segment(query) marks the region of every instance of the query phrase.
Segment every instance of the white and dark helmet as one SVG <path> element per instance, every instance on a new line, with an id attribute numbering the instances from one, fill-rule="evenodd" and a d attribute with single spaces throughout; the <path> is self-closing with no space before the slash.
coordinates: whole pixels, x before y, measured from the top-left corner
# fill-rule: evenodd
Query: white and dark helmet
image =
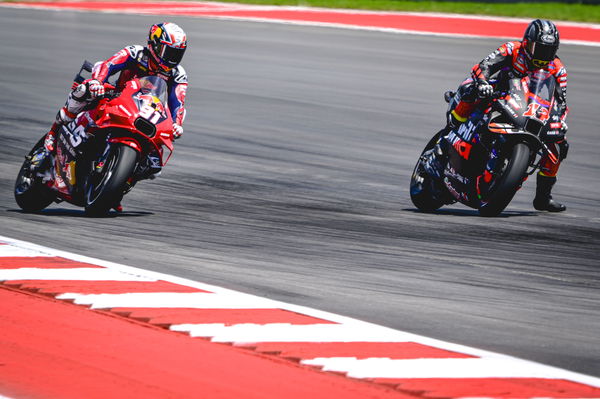
<path id="1" fill-rule="evenodd" d="M 160 70 L 167 72 L 176 67 L 181 61 L 187 47 L 187 38 L 185 33 L 177 24 L 167 22 L 152 25 L 149 32 L 148 41 L 148 48 L 151 60 Z"/>

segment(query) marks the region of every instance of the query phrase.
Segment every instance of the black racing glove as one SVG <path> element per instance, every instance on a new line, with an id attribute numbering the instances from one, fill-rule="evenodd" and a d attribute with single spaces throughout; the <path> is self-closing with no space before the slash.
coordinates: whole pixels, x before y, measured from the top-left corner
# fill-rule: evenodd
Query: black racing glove
<path id="1" fill-rule="evenodd" d="M 482 98 L 488 98 L 492 96 L 493 92 L 493 88 L 488 82 L 484 80 L 480 80 L 477 84 L 477 92 L 479 97 Z"/>

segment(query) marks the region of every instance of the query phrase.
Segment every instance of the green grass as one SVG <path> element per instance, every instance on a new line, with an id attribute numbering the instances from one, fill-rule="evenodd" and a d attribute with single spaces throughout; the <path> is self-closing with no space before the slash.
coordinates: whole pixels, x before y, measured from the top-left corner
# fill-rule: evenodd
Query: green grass
<path id="1" fill-rule="evenodd" d="M 306 6 L 332 8 L 399 11 L 437 12 L 488 15 L 531 18 L 541 18 L 553 20 L 589 22 L 600 22 L 600 5 L 555 3 L 502 3 L 450 1 L 384 0 L 218 0 L 218 1 L 239 3 L 271 5 Z"/>

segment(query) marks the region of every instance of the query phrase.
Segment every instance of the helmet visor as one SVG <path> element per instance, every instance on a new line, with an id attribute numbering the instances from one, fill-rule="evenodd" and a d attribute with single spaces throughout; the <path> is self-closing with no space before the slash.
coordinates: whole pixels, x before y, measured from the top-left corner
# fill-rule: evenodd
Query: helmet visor
<path id="1" fill-rule="evenodd" d="M 541 68 L 546 66 L 555 58 L 558 46 L 554 44 L 545 44 L 534 42 L 532 45 L 531 54 L 532 60 L 532 64 L 536 67 Z"/>
<path id="2" fill-rule="evenodd" d="M 181 61 L 185 52 L 185 48 L 176 48 L 170 47 L 166 45 L 163 45 L 159 56 L 163 64 L 169 68 L 173 68 L 177 66 Z"/>

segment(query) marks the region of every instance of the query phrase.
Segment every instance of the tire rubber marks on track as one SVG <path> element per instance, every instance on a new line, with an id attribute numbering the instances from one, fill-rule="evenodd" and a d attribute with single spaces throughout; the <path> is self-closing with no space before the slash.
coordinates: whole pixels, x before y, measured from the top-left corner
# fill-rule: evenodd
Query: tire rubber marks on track
<path id="1" fill-rule="evenodd" d="M 0 270 L 0 284 L 23 291 L 31 291 L 147 323 L 215 342 L 228 343 L 260 353 L 294 360 L 303 365 L 397 388 L 401 392 L 421 397 L 506 397 L 589 398 L 600 397 L 600 380 L 559 369 L 500 355 L 433 340 L 400 331 L 314 310 L 129 267 L 94 260 L 15 241 L 0 239 Z M 461 381 L 461 388 L 456 388 L 457 381 Z"/>

